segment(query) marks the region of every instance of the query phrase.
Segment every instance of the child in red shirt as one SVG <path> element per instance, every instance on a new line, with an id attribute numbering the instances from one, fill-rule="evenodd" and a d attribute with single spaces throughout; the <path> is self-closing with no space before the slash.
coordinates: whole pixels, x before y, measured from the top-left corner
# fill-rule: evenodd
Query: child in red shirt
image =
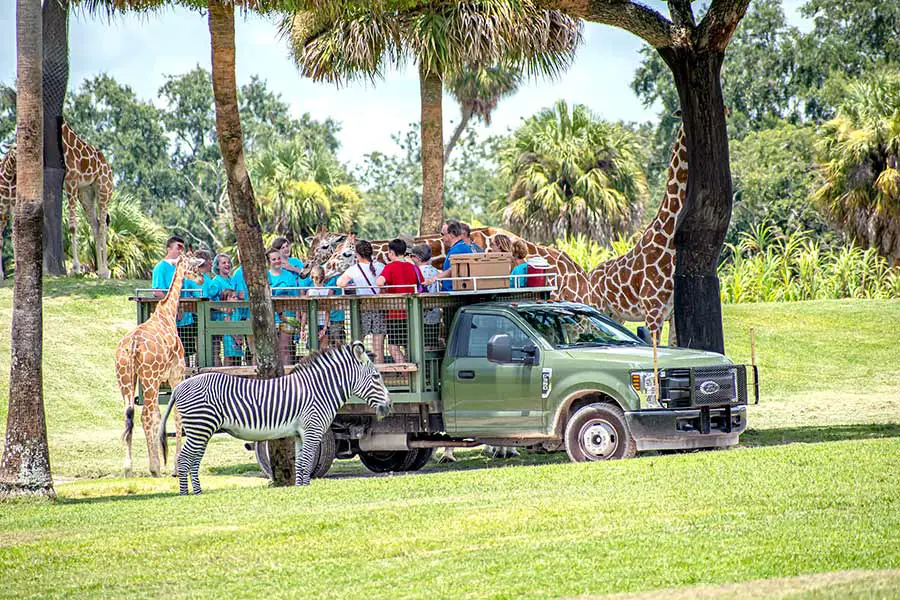
<path id="1" fill-rule="evenodd" d="M 400 239 L 395 239 L 388 242 L 388 263 L 376 281 L 376 285 L 381 289 L 381 294 L 405 294 L 416 293 L 424 279 L 417 266 L 404 260 L 407 248 L 406 243 Z M 407 346 L 407 311 L 403 309 L 387 310 L 389 346 L 389 350 L 394 362 L 405 363 L 405 357 L 399 346 Z"/>

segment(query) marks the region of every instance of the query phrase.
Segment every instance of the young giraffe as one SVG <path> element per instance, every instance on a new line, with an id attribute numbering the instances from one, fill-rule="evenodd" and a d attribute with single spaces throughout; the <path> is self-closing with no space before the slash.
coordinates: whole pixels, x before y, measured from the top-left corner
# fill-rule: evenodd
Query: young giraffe
<path id="1" fill-rule="evenodd" d="M 78 274 L 81 270 L 76 233 L 77 219 L 77 202 L 81 202 L 95 242 L 97 272 L 100 277 L 109 278 L 107 241 L 108 227 L 108 210 L 113 187 L 112 171 L 102 152 L 79 138 L 67 123 L 63 122 L 61 131 L 66 172 L 64 180 L 64 189 L 67 196 L 68 228 L 73 257 L 72 274 Z M 5 226 L 15 202 L 16 154 L 13 147 L 3 159 L 0 169 L 0 232 Z"/>
<path id="2" fill-rule="evenodd" d="M 4 242 L 3 233 L 7 225 L 15 202 L 16 190 L 16 159 L 15 148 L 13 145 L 0 162 L 0 279 L 5 278 L 5 271 L 3 263 L 3 246 Z"/>
<path id="3" fill-rule="evenodd" d="M 677 217 L 683 205 L 687 187 L 688 173 L 687 152 L 683 125 L 678 132 L 668 168 L 666 194 L 657 214 L 634 247 L 626 254 L 598 265 L 589 275 L 592 288 L 592 304 L 609 313 L 618 321 L 644 321 L 652 333 L 656 334 L 658 340 L 665 321 L 670 320 L 669 345 L 675 345 L 676 337 L 673 318 L 675 252 L 674 239 Z"/>
<path id="4" fill-rule="evenodd" d="M 125 428 L 123 437 L 126 447 L 124 466 L 126 477 L 132 473 L 132 454 L 131 450 L 136 387 L 139 380 L 143 391 L 143 406 L 141 414 L 141 421 L 147 441 L 150 471 L 153 476 L 160 476 L 159 447 L 158 436 L 161 418 L 158 403 L 159 386 L 166 381 L 172 389 L 183 380 L 185 370 L 184 349 L 176 328 L 180 294 L 185 276 L 198 279 L 202 284 L 202 276 L 195 270 L 204 262 L 189 255 L 183 255 L 178 260 L 172 282 L 166 295 L 158 304 L 150 318 L 126 335 L 117 345 L 115 353 L 117 382 L 125 405 Z M 176 451 L 180 448 L 181 438 L 180 418 L 176 410 Z"/>
<path id="5" fill-rule="evenodd" d="M 68 226 L 72 248 L 73 260 L 72 271 L 77 274 L 81 271 L 78 256 L 76 229 L 77 222 L 76 209 L 76 202 L 80 200 L 87 220 L 91 228 L 96 250 L 96 264 L 98 276 L 109 279 L 107 239 L 108 231 L 108 210 L 113 188 L 113 179 L 111 169 L 103 153 L 77 136 L 67 122 L 63 122 L 61 131 L 66 171 L 64 186 L 68 201 Z"/>

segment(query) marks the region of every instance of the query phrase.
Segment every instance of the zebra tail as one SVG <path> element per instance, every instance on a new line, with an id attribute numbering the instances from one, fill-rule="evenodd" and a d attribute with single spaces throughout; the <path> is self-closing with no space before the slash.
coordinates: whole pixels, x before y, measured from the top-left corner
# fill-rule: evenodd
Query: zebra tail
<path id="1" fill-rule="evenodd" d="M 167 465 L 167 454 L 168 446 L 167 441 L 166 426 L 167 420 L 176 403 L 178 386 L 176 388 L 172 393 L 165 413 L 162 418 L 160 428 L 159 441 L 161 448 L 163 460 L 163 464 Z"/>
<path id="2" fill-rule="evenodd" d="M 137 370 L 135 367 L 135 361 L 137 341 L 137 337 L 132 335 L 130 346 L 127 359 L 127 365 L 128 371 L 122 376 L 131 382 L 131 392 L 130 397 L 126 398 L 125 419 L 125 424 L 124 431 L 122 435 L 122 441 L 126 441 L 132 434 L 134 423 L 134 414 L 137 390 Z"/>

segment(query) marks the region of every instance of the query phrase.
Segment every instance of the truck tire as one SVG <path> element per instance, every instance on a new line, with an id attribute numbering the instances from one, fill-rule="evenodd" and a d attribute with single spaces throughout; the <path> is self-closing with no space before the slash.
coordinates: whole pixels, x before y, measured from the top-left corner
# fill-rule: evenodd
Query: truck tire
<path id="1" fill-rule="evenodd" d="M 318 458 L 310 478 L 319 478 L 324 476 L 330 468 L 336 456 L 336 442 L 333 432 L 329 429 L 323 437 L 321 444 Z M 271 480 L 272 474 L 266 441 L 255 442 L 254 451 L 258 465 L 265 476 Z"/>
<path id="2" fill-rule="evenodd" d="M 430 453 L 418 468 L 412 469 L 418 461 L 420 449 L 417 448 L 413 450 L 385 450 L 377 452 L 359 452 L 359 459 L 363 466 L 374 473 L 388 473 L 392 471 L 396 473 L 403 471 L 417 470 L 422 468 L 431 456 Z"/>
<path id="3" fill-rule="evenodd" d="M 573 462 L 612 460 L 633 457 L 636 453 L 636 443 L 627 426 L 623 412 L 618 406 L 604 403 L 594 403 L 581 408 L 570 417 L 565 430 L 565 443 L 567 454 Z"/>
<path id="4" fill-rule="evenodd" d="M 410 459 L 404 470 L 409 471 L 417 471 L 423 468 L 433 456 L 435 449 L 433 448 L 419 448 L 411 452 Z"/>

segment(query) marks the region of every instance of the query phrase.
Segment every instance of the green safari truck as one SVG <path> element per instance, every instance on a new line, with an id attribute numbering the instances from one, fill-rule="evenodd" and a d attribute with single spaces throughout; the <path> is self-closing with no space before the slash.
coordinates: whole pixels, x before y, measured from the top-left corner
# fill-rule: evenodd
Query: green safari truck
<path id="1" fill-rule="evenodd" d="M 361 328 L 369 313 L 402 318 L 402 333 L 392 332 L 388 321 L 387 343 L 397 344 L 403 358 L 378 365 L 391 392 L 395 412 L 380 422 L 364 403 L 351 400 L 339 411 L 325 440 L 314 475 L 323 476 L 335 458 L 359 458 L 368 469 L 376 472 L 417 470 L 425 465 L 437 447 L 469 447 L 483 444 L 537 448 L 549 451 L 566 451 L 573 462 L 626 458 L 646 450 L 718 448 L 736 445 L 747 424 L 748 381 L 758 402 L 756 368 L 735 364 L 723 355 L 690 349 L 658 347 L 654 372 L 654 350 L 646 341 L 588 305 L 548 301 L 550 287 L 437 294 L 274 298 L 275 313 L 307 314 L 308 336 L 295 336 L 296 356 L 315 349 L 327 340 L 363 339 L 375 356 L 371 337 Z M 213 319 L 227 304 L 193 299 L 186 301 L 197 316 L 193 367 L 188 372 L 219 371 L 251 376 L 253 365 L 222 365 L 223 335 L 250 334 L 249 321 Z M 316 319 L 327 310 L 338 327 L 336 336 L 316 336 Z M 255 448 L 262 469 L 269 469 L 264 442 Z M 145 319 L 152 307 L 139 308 L 139 320 Z"/>

